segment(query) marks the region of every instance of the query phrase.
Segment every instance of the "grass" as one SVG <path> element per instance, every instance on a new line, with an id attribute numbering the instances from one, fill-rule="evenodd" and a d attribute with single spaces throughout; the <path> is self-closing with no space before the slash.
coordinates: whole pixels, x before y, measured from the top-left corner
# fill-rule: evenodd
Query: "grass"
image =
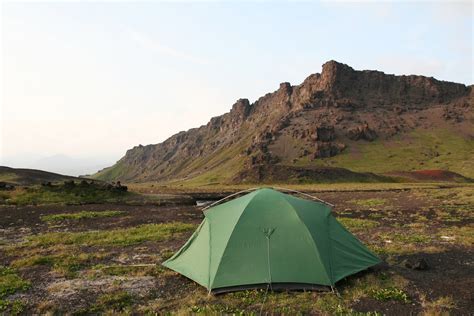
<path id="1" fill-rule="evenodd" d="M 110 210 L 108 211 L 84 211 L 73 213 L 66 213 L 56 214 L 41 216 L 41 220 L 47 222 L 54 222 L 66 220 L 78 220 L 82 219 L 95 218 L 114 217 L 119 216 L 126 213 L 122 211 L 116 211 Z"/>
<path id="2" fill-rule="evenodd" d="M 390 287 L 388 288 L 374 289 L 370 291 L 370 296 L 375 299 L 378 300 L 383 301 L 392 300 L 399 301 L 405 303 L 411 302 L 410 301 L 407 294 L 402 290 L 394 287 Z"/>
<path id="3" fill-rule="evenodd" d="M 67 312 L 81 314 L 196 314 L 260 314 L 283 314 L 288 315 L 307 314 L 330 315 L 376 315 L 393 312 L 393 308 L 411 301 L 416 306 L 406 305 L 407 310 L 419 309 L 420 303 L 424 315 L 436 315 L 465 309 L 466 297 L 455 297 L 458 302 L 448 295 L 434 299 L 416 279 L 408 281 L 401 274 L 416 273 L 401 267 L 400 255 L 411 253 L 425 253 L 472 247 L 474 226 L 465 221 L 457 222 L 433 220 L 437 214 L 447 220 L 449 216 L 462 216 L 469 214 L 466 199 L 470 198 L 469 190 L 458 188 L 428 189 L 436 193 L 426 201 L 435 201 L 435 215 L 424 208 L 407 213 L 392 212 L 385 207 L 379 212 L 371 212 L 385 217 L 382 221 L 372 217 L 364 218 L 338 217 L 339 221 L 372 249 L 385 256 L 388 268 L 374 269 L 351 276 L 337 284 L 340 296 L 330 293 L 310 292 L 267 292 L 263 290 L 254 290 L 210 296 L 205 289 L 162 267 L 158 263 L 169 257 L 195 228 L 193 224 L 174 223 L 144 225 L 122 229 L 75 232 L 47 232 L 29 236 L 13 245 L 7 244 L 0 245 L 0 252 L 14 274 L 34 271 L 55 281 L 64 277 L 69 278 L 71 295 L 65 298 L 56 298 L 63 292 L 64 284 L 59 282 L 61 290 L 48 292 L 50 296 L 42 298 L 44 303 L 33 301 L 14 302 L 14 297 L 0 298 L 0 314 L 15 314 L 14 310 L 30 313 L 36 311 L 40 313 L 55 312 L 59 314 Z M 347 190 L 348 185 L 338 185 L 325 188 L 316 185 L 305 188 Z M 366 303 L 379 309 L 361 313 L 356 311 L 366 307 Z M 360 216 L 360 212 L 350 210 L 344 216 Z M 69 226 L 75 225 L 74 220 L 63 223 Z M 449 236 L 455 239 L 443 240 L 440 236 Z M 152 285 L 141 279 L 154 280 Z M 105 289 L 95 284 L 108 284 Z M 386 189 L 384 184 L 376 187 Z M 72 308 L 70 302 L 78 304 Z M 374 197 L 381 196 L 374 192 Z M 370 188 L 362 186 L 363 190 Z"/>
<path id="4" fill-rule="evenodd" d="M 324 192 L 342 192 L 373 191 L 404 190 L 417 190 L 422 193 L 426 189 L 438 189 L 446 183 L 354 183 L 331 183 L 323 184 L 319 183 L 303 184 L 272 183 L 264 184 L 238 184 L 232 185 L 218 184 L 210 184 L 204 185 L 196 183 L 175 181 L 168 183 L 153 182 L 135 183 L 126 183 L 131 191 L 135 192 L 152 193 L 166 193 L 168 194 L 202 192 L 208 193 L 231 192 L 235 192 L 252 188 L 265 187 L 278 187 L 313 193 Z M 474 185 L 470 184 L 450 184 L 450 185 L 469 190 L 474 190 Z"/>
<path id="5" fill-rule="evenodd" d="M 369 171 L 377 173 L 382 173 L 401 170 L 440 169 L 454 171 L 468 177 L 474 177 L 474 142 L 450 129 L 436 128 L 438 129 L 419 129 L 389 140 L 376 140 L 372 142 L 353 142 L 348 144 L 348 148 L 340 154 L 330 158 L 314 160 L 315 165 L 342 167 L 358 172 Z M 437 155 L 433 155 L 436 151 Z"/>
<path id="6" fill-rule="evenodd" d="M 26 291 L 30 286 L 30 282 L 23 280 L 16 272 L 16 271 L 8 267 L 0 266 L 0 300 L 10 295 L 20 291 Z"/>
<path id="7" fill-rule="evenodd" d="M 345 315 L 382 315 L 376 311 L 364 313 L 355 312 L 352 307 L 353 303 L 365 298 L 372 297 L 374 292 L 382 292 L 386 289 L 397 288 L 404 294 L 403 289 L 408 286 L 408 281 L 399 275 L 388 273 L 372 273 L 361 276 L 348 278 L 346 286 L 340 289 L 340 296 L 330 293 L 323 293 L 310 291 L 300 292 L 291 291 L 285 292 L 274 292 L 263 289 L 243 291 L 216 296 L 208 296 L 205 290 L 200 290 L 187 297 L 179 299 L 173 303 L 180 308 L 174 313 L 179 314 L 201 313 L 206 314 L 221 314 L 250 315 L 263 313 L 295 315 L 302 314 Z M 390 299 L 397 300 L 401 297 L 393 294 Z M 389 295 L 383 297 L 389 300 Z M 156 310 L 160 314 L 160 309 Z"/>
<path id="8" fill-rule="evenodd" d="M 104 258 L 106 254 L 100 253 L 83 253 L 76 249 L 64 249 L 59 250 L 53 249 L 55 254 L 43 255 L 25 256 L 12 262 L 12 267 L 20 268 L 36 266 L 47 266 L 49 267 L 58 274 L 70 278 L 74 278 L 79 270 L 83 269 L 97 261 Z"/>
<path id="9" fill-rule="evenodd" d="M 70 187 L 60 185 L 51 187 L 41 186 L 33 186 L 26 188 L 19 188 L 8 193 L 9 194 L 8 198 L 3 197 L 4 203 L 15 205 L 34 205 L 57 204 L 71 204 L 94 203 L 112 203 L 123 202 L 135 195 L 134 193 L 110 190 L 96 186 L 85 186 L 77 185 Z"/>
<path id="10" fill-rule="evenodd" d="M 362 199 L 350 200 L 349 202 L 359 206 L 364 207 L 370 208 L 383 206 L 387 204 L 389 202 L 385 199 L 381 198 L 373 198 L 369 199 Z"/>
<path id="11" fill-rule="evenodd" d="M 457 307 L 456 301 L 450 296 L 443 296 L 436 299 L 432 301 L 427 300 L 426 296 L 423 294 L 421 297 L 421 302 L 423 309 L 422 315 L 445 315 L 449 314 L 449 311 Z"/>
<path id="12" fill-rule="evenodd" d="M 153 241 L 158 242 L 181 237 L 184 233 L 194 231 L 196 225 L 175 222 L 160 224 L 149 224 L 129 228 L 104 231 L 64 232 L 53 232 L 29 236 L 25 242 L 5 247 L 6 252 L 16 257 L 10 264 L 17 268 L 22 268 L 36 266 L 47 266 L 60 275 L 70 278 L 77 277 L 77 272 L 92 266 L 100 267 L 99 263 L 110 255 L 105 249 L 101 248 L 91 251 L 90 247 L 125 247 L 139 244 L 146 241 Z M 111 275 L 130 272 L 137 275 L 156 275 L 161 272 L 160 268 L 145 268 L 141 269 L 113 267 L 103 267 L 103 273 Z M 137 270 L 135 272 L 129 271 L 133 269 Z"/>
<path id="13" fill-rule="evenodd" d="M 94 271 L 99 271 L 105 275 L 120 276 L 129 276 L 127 277 L 134 276 L 158 276 L 166 270 L 162 266 L 158 265 L 146 265 L 142 266 L 138 265 L 136 266 L 116 265 L 110 266 L 102 265 L 99 265 L 92 267 Z"/>
<path id="14" fill-rule="evenodd" d="M 438 239 L 442 236 L 455 237 L 451 242 L 458 245 L 462 245 L 467 247 L 471 247 L 474 243 L 474 224 L 468 224 L 470 225 L 459 227 L 452 227 L 454 226 L 442 228 L 438 231 Z"/>
<path id="15" fill-rule="evenodd" d="M 338 217 L 337 220 L 350 231 L 356 231 L 369 229 L 374 228 L 380 225 L 379 222 L 372 220 L 365 219 L 353 218 Z"/>
<path id="16" fill-rule="evenodd" d="M 25 302 L 21 300 L 17 299 L 12 301 L 0 299 L 0 313 L 6 312 L 9 308 L 9 313 L 4 315 L 17 315 L 22 314 L 26 306 Z"/>
<path id="17" fill-rule="evenodd" d="M 107 293 L 100 294 L 92 305 L 86 308 L 83 308 L 75 312 L 74 315 L 116 315 L 127 315 L 131 314 L 131 308 L 134 302 L 133 296 L 127 292 L 122 290 L 118 290 Z"/>
<path id="18" fill-rule="evenodd" d="M 132 306 L 133 302 L 132 296 L 128 293 L 124 291 L 119 291 L 112 293 L 107 293 L 103 294 L 98 297 L 96 302 L 90 311 L 91 312 L 96 312 L 109 310 L 110 311 L 118 312 L 123 311 L 127 308 Z"/>
<path id="19" fill-rule="evenodd" d="M 88 231 L 71 233 L 65 232 L 54 232 L 41 234 L 29 237 L 28 240 L 24 246 L 33 247 L 46 247 L 59 244 L 71 245 L 75 244 L 83 246 L 110 246 L 114 245 L 121 246 L 128 246 L 148 241 L 160 241 L 174 237 L 186 232 L 194 230 L 196 226 L 192 224 L 188 224 L 177 222 L 172 223 L 154 224 L 148 224 L 130 228 L 105 231 Z"/>

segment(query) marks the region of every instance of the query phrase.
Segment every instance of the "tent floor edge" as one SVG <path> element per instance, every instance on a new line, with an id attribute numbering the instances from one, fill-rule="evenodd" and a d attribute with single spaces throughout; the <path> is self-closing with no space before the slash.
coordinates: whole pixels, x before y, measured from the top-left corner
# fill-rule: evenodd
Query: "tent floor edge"
<path id="1" fill-rule="evenodd" d="M 331 286 L 303 283 L 292 283 L 280 282 L 271 283 L 271 290 L 276 292 L 281 291 L 289 291 L 287 290 L 296 291 L 307 291 L 328 292 L 332 292 Z M 211 293 L 216 295 L 226 293 L 239 291 L 250 290 L 258 290 L 262 289 L 264 290 L 269 287 L 269 283 L 262 283 L 258 284 L 254 284 L 223 287 L 211 289 Z"/>

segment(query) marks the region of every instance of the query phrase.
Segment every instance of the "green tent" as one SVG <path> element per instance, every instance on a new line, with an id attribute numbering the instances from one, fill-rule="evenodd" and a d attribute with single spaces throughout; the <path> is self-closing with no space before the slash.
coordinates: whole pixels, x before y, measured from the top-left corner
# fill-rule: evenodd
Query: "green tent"
<path id="1" fill-rule="evenodd" d="M 308 289 L 320 286 L 332 286 L 339 280 L 381 262 L 354 236 L 349 232 L 332 216 L 330 207 L 326 204 L 299 198 L 270 189 L 263 188 L 257 190 L 225 203 L 207 209 L 204 214 L 205 218 L 186 244 L 163 265 L 193 280 L 213 292 L 221 292 L 266 286 L 277 288 Z"/>

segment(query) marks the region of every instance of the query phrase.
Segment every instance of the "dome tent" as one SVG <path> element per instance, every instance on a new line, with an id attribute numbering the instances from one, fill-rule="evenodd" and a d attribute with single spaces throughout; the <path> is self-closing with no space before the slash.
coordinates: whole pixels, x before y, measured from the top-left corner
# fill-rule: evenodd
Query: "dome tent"
<path id="1" fill-rule="evenodd" d="M 265 188 L 257 190 L 235 199 L 210 208 L 204 212 L 205 218 L 194 233 L 181 249 L 162 264 L 189 278 L 213 292 L 221 292 L 260 287 L 269 285 L 274 288 L 309 289 L 321 286 L 334 286 L 336 282 L 347 276 L 366 269 L 380 262 L 358 239 L 349 232 L 332 216 L 330 207 L 326 204 L 299 198 L 270 189 Z"/>

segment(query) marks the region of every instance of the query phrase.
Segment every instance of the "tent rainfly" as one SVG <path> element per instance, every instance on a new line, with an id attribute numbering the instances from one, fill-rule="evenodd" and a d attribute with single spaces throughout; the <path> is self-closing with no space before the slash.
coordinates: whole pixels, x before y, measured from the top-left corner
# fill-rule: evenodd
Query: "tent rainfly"
<path id="1" fill-rule="evenodd" d="M 299 198 L 270 189 L 262 188 L 227 202 L 210 208 L 204 212 L 205 218 L 191 237 L 179 251 L 162 264 L 205 287 L 211 292 L 223 292 L 262 287 L 297 289 L 314 289 L 323 286 L 334 286 L 337 281 L 377 264 L 381 261 L 372 253 L 353 235 L 349 232 L 332 216 L 330 207 L 326 204 Z"/>

